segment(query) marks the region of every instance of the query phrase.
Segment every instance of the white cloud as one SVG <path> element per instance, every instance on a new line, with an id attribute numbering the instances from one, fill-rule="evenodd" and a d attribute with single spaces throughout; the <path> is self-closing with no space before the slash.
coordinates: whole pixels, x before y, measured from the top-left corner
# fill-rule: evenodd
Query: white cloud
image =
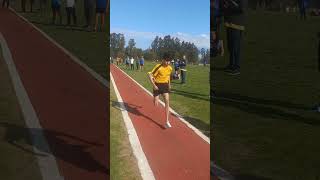
<path id="1" fill-rule="evenodd" d="M 170 36 L 179 38 L 181 41 L 185 41 L 194 43 L 198 48 L 209 48 L 210 46 L 210 38 L 209 33 L 207 34 L 195 34 L 197 35 L 185 33 L 181 32 L 177 32 L 173 34 L 169 34 L 170 35 Z M 140 39 L 149 40 L 151 44 L 151 42 L 156 36 L 163 37 L 168 34 L 166 34 L 155 32 L 146 32 L 130 30 L 118 28 L 111 28 L 111 33 L 121 33 L 125 35 L 126 39 L 128 39 L 132 38 L 136 40 Z"/>

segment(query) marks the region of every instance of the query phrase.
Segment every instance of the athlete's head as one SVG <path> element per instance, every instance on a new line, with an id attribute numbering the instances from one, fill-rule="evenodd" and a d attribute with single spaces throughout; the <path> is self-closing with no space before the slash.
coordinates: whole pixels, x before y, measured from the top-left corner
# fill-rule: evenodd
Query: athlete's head
<path id="1" fill-rule="evenodd" d="M 162 65 L 166 66 L 169 65 L 170 65 L 170 60 L 171 62 L 170 57 L 170 55 L 168 53 L 164 53 L 162 57 Z"/>

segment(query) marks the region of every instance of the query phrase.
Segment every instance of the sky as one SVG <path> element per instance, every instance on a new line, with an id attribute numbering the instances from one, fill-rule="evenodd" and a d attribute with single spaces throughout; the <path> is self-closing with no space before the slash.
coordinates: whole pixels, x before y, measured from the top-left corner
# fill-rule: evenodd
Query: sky
<path id="1" fill-rule="evenodd" d="M 161 37 L 168 35 L 175 37 L 177 37 L 182 40 L 194 43 L 199 48 L 209 48 L 210 44 L 210 38 L 209 34 L 210 30 L 210 0 L 110 0 L 110 29 L 111 33 L 121 33 L 125 34 L 126 44 L 130 38 L 135 39 L 136 47 L 144 49 L 150 47 L 151 43 L 157 35 Z"/>

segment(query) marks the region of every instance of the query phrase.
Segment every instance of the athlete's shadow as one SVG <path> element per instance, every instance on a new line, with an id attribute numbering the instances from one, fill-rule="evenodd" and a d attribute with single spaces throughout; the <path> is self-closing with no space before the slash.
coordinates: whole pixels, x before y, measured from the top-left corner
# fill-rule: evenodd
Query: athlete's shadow
<path id="1" fill-rule="evenodd" d="M 203 94 L 195 93 L 184 91 L 183 91 L 176 89 L 173 88 L 171 89 L 173 94 L 175 94 L 187 97 L 193 99 L 208 101 L 210 101 L 209 94 L 207 95 Z"/>
<path id="2" fill-rule="evenodd" d="M 213 104 L 217 104 L 225 106 L 230 106 L 241 110 L 245 112 L 258 115 L 264 117 L 294 121 L 310 125 L 319 126 L 320 124 L 320 119 L 314 116 L 310 116 L 311 109 L 303 105 L 285 102 L 279 101 L 270 100 L 266 100 L 237 95 L 235 94 L 220 93 L 216 93 L 213 98 Z"/>
<path id="3" fill-rule="evenodd" d="M 107 164 L 108 159 L 104 159 L 105 163 L 102 163 L 95 160 L 90 152 L 88 152 L 88 149 L 97 146 L 103 146 L 103 144 L 92 142 L 87 141 L 71 135 L 61 132 L 54 131 L 45 129 L 29 128 L 24 127 L 20 125 L 13 124 L 4 122 L 0 122 L 1 127 L 5 128 L 5 132 L 4 139 L 10 144 L 18 148 L 27 153 L 31 153 L 37 156 L 47 156 L 51 154 L 57 158 L 67 162 L 79 168 L 94 172 L 96 171 L 105 174 L 109 175 L 109 169 L 102 164 Z M 42 137 L 45 137 L 50 145 L 46 144 L 45 139 Z M 67 142 L 69 138 L 73 143 Z"/>
<path id="4" fill-rule="evenodd" d="M 119 103 L 121 102 L 111 101 L 112 102 L 112 106 L 118 109 L 123 110 L 127 110 L 129 112 L 134 114 L 138 116 L 141 116 L 149 120 L 158 126 L 162 129 L 166 129 L 165 128 L 164 126 L 160 124 L 156 121 L 148 116 L 145 115 L 139 111 L 140 106 L 137 106 L 133 104 L 128 104 L 130 103 L 123 102 L 123 104 L 126 109 L 123 109 L 122 105 Z"/>

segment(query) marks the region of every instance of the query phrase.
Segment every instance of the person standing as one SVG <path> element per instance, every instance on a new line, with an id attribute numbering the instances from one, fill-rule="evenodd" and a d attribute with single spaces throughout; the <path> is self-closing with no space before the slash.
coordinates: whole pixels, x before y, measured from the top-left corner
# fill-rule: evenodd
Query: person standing
<path id="1" fill-rule="evenodd" d="M 298 0 L 298 3 L 300 15 L 300 19 L 305 20 L 306 20 L 306 12 L 309 2 L 308 0 Z"/>
<path id="2" fill-rule="evenodd" d="M 148 72 L 148 76 L 151 83 L 153 87 L 154 105 L 157 106 L 159 101 L 159 95 L 162 95 L 164 99 L 165 103 L 165 108 L 166 122 L 165 127 L 168 128 L 172 127 L 169 120 L 169 95 L 171 88 L 170 82 L 170 78 L 172 70 L 172 68 L 170 65 L 170 58 L 168 54 L 164 54 L 162 58 L 162 62 L 161 64 L 157 64 L 152 70 L 153 71 Z"/>
<path id="3" fill-rule="evenodd" d="M 144 59 L 143 55 L 140 59 L 140 71 L 142 71 L 144 66 Z"/>
<path id="4" fill-rule="evenodd" d="M 126 67 L 128 70 L 129 68 L 130 60 L 128 56 L 127 57 L 125 61 Z"/>
<path id="5" fill-rule="evenodd" d="M 66 0 L 66 4 L 67 20 L 67 25 L 70 26 L 71 22 L 71 15 L 73 19 L 73 25 L 77 25 L 76 11 L 75 8 L 75 0 Z"/>
<path id="6" fill-rule="evenodd" d="M 58 15 L 59 17 L 59 24 L 62 24 L 62 19 L 60 5 L 61 7 L 61 0 L 52 0 L 51 3 L 52 11 L 53 15 L 52 20 L 52 24 L 55 24 L 56 18 Z"/>
<path id="7" fill-rule="evenodd" d="M 186 59 L 184 55 L 183 60 L 181 60 L 179 65 L 181 77 L 181 84 L 185 84 L 186 82 L 186 70 L 187 72 L 186 67 Z"/>
<path id="8" fill-rule="evenodd" d="M 85 28 L 90 31 L 92 27 L 92 20 L 93 12 L 95 4 L 95 0 L 84 0 L 84 11 L 86 23 L 84 27 Z"/>
<path id="9" fill-rule="evenodd" d="M 6 7 L 9 8 L 9 0 L 3 0 L 2 5 L 2 7 Z"/>
<path id="10" fill-rule="evenodd" d="M 227 45 L 229 53 L 229 64 L 226 68 L 226 72 L 230 73 L 231 75 L 235 75 L 240 74 L 240 70 L 241 48 L 243 32 L 245 30 L 245 26 L 246 12 L 248 5 L 248 0 L 224 0 L 223 3 L 223 11 L 227 37 Z"/>
<path id="11" fill-rule="evenodd" d="M 318 32 L 318 71 L 320 74 L 320 32 Z M 320 113 L 320 102 L 316 107 L 316 111 Z"/>
<path id="12" fill-rule="evenodd" d="M 94 31 L 97 31 L 99 19 L 99 15 L 100 17 L 100 26 L 99 30 L 101 33 L 103 26 L 104 28 L 104 24 L 107 5 L 107 0 L 96 0 L 96 7 L 95 24 Z"/>
<path id="13" fill-rule="evenodd" d="M 137 55 L 136 59 L 136 63 L 135 61 L 136 65 L 136 70 L 139 70 L 140 63 L 139 62 L 139 57 Z"/>
<path id="14" fill-rule="evenodd" d="M 22 12 L 26 12 L 26 0 L 21 0 L 21 10 Z"/>
<path id="15" fill-rule="evenodd" d="M 130 69 L 133 70 L 134 70 L 134 59 L 135 58 L 131 57 L 130 62 Z"/>

